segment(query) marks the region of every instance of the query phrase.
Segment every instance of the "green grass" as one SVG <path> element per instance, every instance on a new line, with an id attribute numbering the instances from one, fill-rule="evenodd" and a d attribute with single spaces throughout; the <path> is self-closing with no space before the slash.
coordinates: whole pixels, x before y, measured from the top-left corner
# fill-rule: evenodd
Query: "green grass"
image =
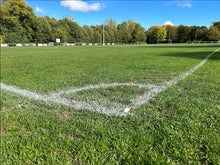
<path id="1" fill-rule="evenodd" d="M 48 105 L 44 102 L 33 100 L 5 91 L 1 89 L 1 125 L 0 164 L 7 164 L 125 164 L 220 164 L 220 87 L 220 52 L 216 52 L 204 65 L 191 75 L 177 84 L 162 92 L 154 99 L 131 112 L 131 114 L 123 117 L 109 116 L 86 110 L 80 110 L 60 105 Z M 1 48 L 1 82 L 44 94 L 70 88 L 85 86 L 89 84 L 110 83 L 125 83 L 129 82 L 158 85 L 167 80 L 171 80 L 176 76 L 187 71 L 198 64 L 201 60 L 220 46 L 216 44 L 196 45 L 176 44 L 170 45 L 123 46 L 47 47 L 41 47 Z M 145 90 L 134 87 L 120 87 L 83 91 L 68 95 L 67 98 L 76 97 L 81 100 L 90 99 L 101 99 L 127 104 L 133 96 L 142 94 Z"/>

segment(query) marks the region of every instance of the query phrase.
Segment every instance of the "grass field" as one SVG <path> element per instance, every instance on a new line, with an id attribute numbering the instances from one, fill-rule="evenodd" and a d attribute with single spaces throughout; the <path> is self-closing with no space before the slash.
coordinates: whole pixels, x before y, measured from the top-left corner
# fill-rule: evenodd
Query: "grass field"
<path id="1" fill-rule="evenodd" d="M 0 114 L 1 120 L 0 131 L 1 135 L 0 154 L 0 164 L 7 164 L 139 164 L 220 164 L 220 68 L 220 51 L 218 51 L 202 66 L 192 74 L 159 94 L 153 99 L 123 116 L 107 115 L 94 111 L 76 108 L 59 104 L 49 104 L 41 100 L 34 100 L 3 89 L 1 91 L 1 109 Z M 14 86 L 44 95 L 59 91 L 84 87 L 90 85 L 105 83 L 127 83 L 160 85 L 164 82 L 171 80 L 194 67 L 208 55 L 220 47 L 219 44 L 174 44 L 170 45 L 111 46 L 57 47 L 15 47 L 1 48 L 1 83 Z M 73 93 L 63 94 L 64 98 L 88 102 L 96 101 L 106 106 L 112 103 L 128 105 L 133 98 L 141 95 L 150 89 L 131 86 L 119 85 L 121 86 L 85 90 Z"/>

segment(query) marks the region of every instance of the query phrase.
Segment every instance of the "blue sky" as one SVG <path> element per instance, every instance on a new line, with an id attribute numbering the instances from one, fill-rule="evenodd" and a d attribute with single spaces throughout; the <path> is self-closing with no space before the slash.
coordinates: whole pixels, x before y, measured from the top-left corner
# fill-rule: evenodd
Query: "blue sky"
<path id="1" fill-rule="evenodd" d="M 153 25 L 162 25 L 169 20 L 172 24 L 177 25 L 183 24 L 188 26 L 195 25 L 202 26 L 204 25 L 208 27 L 210 26 L 212 21 L 220 21 L 220 1 L 200 1 L 196 0 L 186 1 L 181 0 L 177 1 L 170 0 L 164 1 L 149 1 L 145 0 L 137 1 L 127 1 L 123 0 L 119 1 L 108 1 L 104 0 L 100 1 L 89 0 L 91 1 L 79 0 L 61 0 L 63 1 L 55 0 L 56 1 L 51 0 L 47 1 L 41 0 L 42 1 L 32 0 L 26 0 L 27 3 L 32 6 L 36 15 L 41 16 L 47 15 L 54 18 L 58 19 L 62 19 L 64 15 L 70 16 L 70 17 L 75 19 L 79 25 L 91 25 L 102 24 L 108 18 L 113 18 L 117 23 L 121 23 L 130 19 L 141 24 L 141 25 L 147 29 Z"/>

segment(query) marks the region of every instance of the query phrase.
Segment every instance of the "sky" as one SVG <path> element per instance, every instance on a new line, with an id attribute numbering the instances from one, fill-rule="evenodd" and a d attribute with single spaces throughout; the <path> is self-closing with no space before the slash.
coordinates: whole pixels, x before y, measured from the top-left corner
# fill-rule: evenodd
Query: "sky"
<path id="1" fill-rule="evenodd" d="M 37 16 L 43 16 L 47 15 L 55 18 L 58 20 L 63 18 L 63 16 L 67 16 L 75 19 L 77 23 L 81 26 L 86 25 L 92 25 L 101 24 L 105 23 L 105 20 L 109 18 L 116 20 L 117 24 L 124 22 L 122 21 L 132 20 L 142 25 L 146 29 L 154 25 L 162 25 L 165 23 L 176 25 L 182 24 L 187 26 L 191 26 L 195 25 L 200 26 L 205 26 L 209 27 L 211 24 L 211 22 L 220 21 L 220 1 L 216 0 L 215 1 L 203 0 L 202 1 L 194 0 L 185 1 L 181 0 L 177 1 L 171 0 L 156 1 L 142 0 L 137 1 L 133 0 L 125 1 L 127 0 L 119 0 L 121 1 L 114 0 L 110 1 L 104 0 L 99 1 L 91 0 L 27 0 L 25 1 L 31 6 L 32 6 Z"/>

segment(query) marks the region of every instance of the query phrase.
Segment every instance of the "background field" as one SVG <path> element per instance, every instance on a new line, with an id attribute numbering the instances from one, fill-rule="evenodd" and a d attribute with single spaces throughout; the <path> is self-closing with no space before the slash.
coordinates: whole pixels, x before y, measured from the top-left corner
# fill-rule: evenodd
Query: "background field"
<path id="1" fill-rule="evenodd" d="M 217 52 L 198 70 L 190 76 L 160 94 L 154 99 L 131 112 L 131 114 L 123 117 L 109 116 L 85 110 L 79 110 L 60 105 L 49 105 L 40 101 L 31 100 L 9 92 L 1 90 L 1 163 L 8 164 L 42 163 L 55 164 L 81 163 L 98 164 L 137 164 L 144 163 L 155 164 L 186 163 L 195 162 L 203 164 L 209 163 L 214 164 L 219 164 L 220 142 L 220 102 L 220 52 Z M 185 72 L 200 63 L 202 59 L 215 50 L 220 47 L 219 44 L 190 45 L 184 44 L 168 45 L 113 46 L 57 47 L 25 47 L 1 48 L 1 82 L 33 91 L 44 94 L 70 88 L 85 86 L 89 84 L 110 83 L 124 83 L 128 82 L 159 85 L 165 81 L 171 80 L 176 76 Z M 87 96 L 94 96 L 93 99 L 106 97 L 111 100 L 125 103 L 135 95 L 142 94 L 144 89 L 124 87 L 81 92 L 76 96 L 83 99 Z"/>

